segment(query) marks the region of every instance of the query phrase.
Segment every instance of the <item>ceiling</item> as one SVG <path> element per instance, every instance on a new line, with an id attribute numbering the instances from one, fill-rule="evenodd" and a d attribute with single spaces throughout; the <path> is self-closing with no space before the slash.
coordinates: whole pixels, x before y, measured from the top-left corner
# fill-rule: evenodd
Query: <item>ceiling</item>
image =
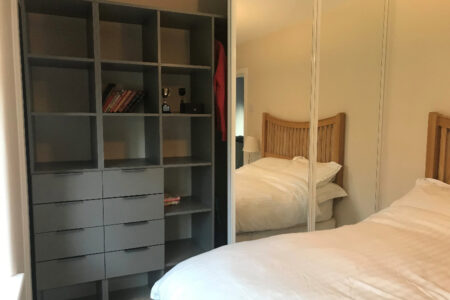
<path id="1" fill-rule="evenodd" d="M 312 19 L 313 7 L 313 0 L 237 0 L 237 17 L 236 15 L 237 41 L 238 45 L 243 43 L 263 36 L 294 24 L 308 17 Z"/>

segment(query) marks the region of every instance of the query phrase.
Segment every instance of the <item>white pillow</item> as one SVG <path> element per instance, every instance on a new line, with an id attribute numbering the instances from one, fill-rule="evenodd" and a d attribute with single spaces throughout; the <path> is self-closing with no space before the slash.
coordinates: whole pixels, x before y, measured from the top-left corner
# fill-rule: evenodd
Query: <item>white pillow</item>
<path id="1" fill-rule="evenodd" d="M 417 179 L 415 187 L 411 191 L 401 198 L 393 203 L 391 206 L 396 207 L 403 206 L 412 207 L 450 216 L 450 185 L 434 179 Z"/>
<path id="2" fill-rule="evenodd" d="M 333 181 L 336 175 L 340 170 L 342 167 L 341 165 L 335 162 L 331 162 L 323 163 L 318 162 L 317 165 L 316 179 L 317 183 L 317 187 L 321 187 Z M 299 156 L 295 157 L 294 157 L 293 161 L 299 165 L 303 165 L 306 170 L 308 170 L 309 160 L 303 157 Z"/>
<path id="3" fill-rule="evenodd" d="M 317 189 L 317 204 L 321 204 L 332 199 L 345 197 L 348 196 L 348 195 L 345 190 L 338 185 L 333 183 L 329 183 L 325 185 L 324 186 Z"/>

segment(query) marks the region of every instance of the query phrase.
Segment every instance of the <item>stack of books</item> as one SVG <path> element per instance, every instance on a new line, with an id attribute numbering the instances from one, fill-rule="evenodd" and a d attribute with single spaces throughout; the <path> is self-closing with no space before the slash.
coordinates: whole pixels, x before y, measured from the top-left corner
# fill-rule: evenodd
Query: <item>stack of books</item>
<path id="1" fill-rule="evenodd" d="M 106 88 L 103 93 L 103 113 L 122 113 L 131 112 L 136 108 L 137 104 L 141 102 L 145 95 L 144 91 L 131 90 L 127 89 L 120 89 L 116 88 L 116 84 L 109 84 Z"/>
<path id="2" fill-rule="evenodd" d="M 164 194 L 164 206 L 178 205 L 180 203 L 181 197 L 179 196 L 173 196 L 169 194 Z"/>

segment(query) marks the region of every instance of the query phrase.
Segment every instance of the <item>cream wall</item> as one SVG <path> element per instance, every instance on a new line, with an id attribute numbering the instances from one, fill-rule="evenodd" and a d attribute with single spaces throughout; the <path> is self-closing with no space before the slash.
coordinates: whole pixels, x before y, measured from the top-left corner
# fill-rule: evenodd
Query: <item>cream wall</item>
<path id="1" fill-rule="evenodd" d="M 0 4 L 0 96 L 0 211 L 0 237 L 2 244 L 0 251 L 0 277 L 5 276 L 10 276 L 24 271 L 24 257 L 22 227 L 22 208 L 21 204 L 22 198 L 21 190 L 20 163 L 20 155 L 24 153 L 19 150 L 19 139 L 24 138 L 23 133 L 18 131 L 17 122 L 17 97 L 22 96 L 16 94 L 15 85 L 15 75 L 14 62 L 17 57 L 14 52 L 18 50 L 14 48 L 13 38 L 12 17 L 12 6 L 15 1 L 3 0 Z"/>
<path id="2" fill-rule="evenodd" d="M 261 143 L 262 113 L 267 112 L 277 117 L 290 120 L 309 120 L 309 106 L 311 83 L 311 42 L 312 20 L 297 23 L 297 24 L 254 40 L 238 45 L 236 58 L 237 70 L 246 68 L 248 72 L 247 82 L 246 117 L 244 130 L 246 135 L 257 137 Z"/>
<path id="3" fill-rule="evenodd" d="M 425 167 L 427 124 L 428 112 L 435 111 L 450 115 L 450 2 L 439 0 L 393 0 L 390 7 L 386 96 L 385 100 L 384 117 L 383 144 L 381 171 L 381 203 L 384 208 L 412 188 L 417 178 L 425 176 Z"/>
<path id="4" fill-rule="evenodd" d="M 384 0 L 369 1 L 351 0 L 345 0 L 336 5 L 335 1 L 324 1 L 321 32 L 321 58 L 319 112 L 319 118 L 329 117 L 340 112 L 346 112 L 346 134 L 344 172 L 344 187 L 350 196 L 335 202 L 335 217 L 339 226 L 358 222 L 372 214 L 375 210 L 377 149 L 378 117 L 379 108 L 383 26 Z"/>

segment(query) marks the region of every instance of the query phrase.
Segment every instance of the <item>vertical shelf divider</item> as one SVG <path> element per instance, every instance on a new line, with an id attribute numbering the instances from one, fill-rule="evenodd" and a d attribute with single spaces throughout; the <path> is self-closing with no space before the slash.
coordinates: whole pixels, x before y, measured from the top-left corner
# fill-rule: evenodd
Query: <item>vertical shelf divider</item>
<path id="1" fill-rule="evenodd" d="M 95 84 L 96 114 L 97 136 L 97 150 L 98 168 L 103 171 L 104 168 L 104 151 L 103 126 L 102 93 L 101 63 L 100 38 L 100 25 L 99 6 L 98 2 L 93 2 L 92 5 L 93 39 L 94 47 L 94 62 Z"/>

